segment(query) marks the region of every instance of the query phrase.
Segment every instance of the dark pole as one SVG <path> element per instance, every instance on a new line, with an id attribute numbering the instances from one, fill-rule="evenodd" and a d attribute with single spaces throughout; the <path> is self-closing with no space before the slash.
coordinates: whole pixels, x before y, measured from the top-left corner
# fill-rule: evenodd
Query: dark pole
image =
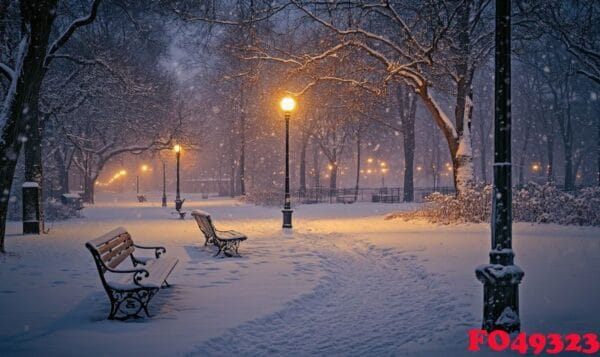
<path id="1" fill-rule="evenodd" d="M 177 212 L 178 211 L 180 211 L 182 206 L 183 202 L 180 197 L 180 149 L 176 151 L 176 196 L 175 203 Z"/>
<path id="2" fill-rule="evenodd" d="M 490 264 L 480 266 L 476 270 L 477 277 L 484 285 L 484 307 L 483 328 L 489 331 L 494 330 L 504 330 L 508 332 L 520 331 L 518 288 L 518 284 L 522 281 L 524 273 L 518 266 L 514 265 L 514 253 L 512 249 L 512 223 L 511 156 L 511 69 L 510 62 L 511 56 L 510 33 L 511 0 L 497 0 L 496 5 L 495 70 L 495 95 L 494 180 L 492 200 L 492 215 Z"/>
<path id="3" fill-rule="evenodd" d="M 167 163 L 163 162 L 163 188 L 162 203 L 162 207 L 166 207 L 167 205 L 166 186 L 166 164 Z"/>
<path id="4" fill-rule="evenodd" d="M 285 111 L 285 191 L 283 215 L 283 228 L 292 228 L 292 215 L 290 193 L 289 168 L 289 131 L 290 113 Z"/>
<path id="5" fill-rule="evenodd" d="M 139 195 L 139 175 L 136 175 L 136 194 Z"/>

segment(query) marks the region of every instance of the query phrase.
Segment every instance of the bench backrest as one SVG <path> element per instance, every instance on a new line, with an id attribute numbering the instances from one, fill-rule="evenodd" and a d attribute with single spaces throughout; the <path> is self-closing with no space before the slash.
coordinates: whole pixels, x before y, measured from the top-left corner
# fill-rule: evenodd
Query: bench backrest
<path id="1" fill-rule="evenodd" d="M 106 270 L 104 265 L 112 269 L 114 269 L 133 253 L 135 249 L 134 244 L 129 233 L 122 227 L 119 227 L 97 238 L 86 243 L 86 247 L 90 250 L 92 254 L 97 261 L 98 268 L 103 274 Z M 101 262 L 104 264 L 99 264 Z"/>
<path id="2" fill-rule="evenodd" d="M 208 241 L 216 238 L 216 234 L 214 226 L 211 219 L 210 214 L 205 212 L 196 210 L 191 213 L 195 219 L 200 229 L 205 236 L 206 240 Z"/>

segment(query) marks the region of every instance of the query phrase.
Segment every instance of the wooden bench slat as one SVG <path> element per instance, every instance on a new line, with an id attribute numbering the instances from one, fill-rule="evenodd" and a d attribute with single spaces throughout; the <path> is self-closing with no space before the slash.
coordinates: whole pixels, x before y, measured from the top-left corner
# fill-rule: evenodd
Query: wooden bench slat
<path id="1" fill-rule="evenodd" d="M 130 254 L 134 251 L 134 247 L 130 245 L 130 247 L 123 251 L 107 264 L 112 269 L 114 269 L 124 260 L 129 257 Z"/>
<path id="2" fill-rule="evenodd" d="M 125 233 L 127 233 L 126 229 L 123 227 L 119 227 L 103 235 L 88 242 L 89 243 L 95 247 L 98 247 L 113 239 L 114 237 L 119 236 Z"/>
<path id="3" fill-rule="evenodd" d="M 120 235 L 119 234 L 118 238 L 111 240 L 97 248 L 98 252 L 101 254 L 103 254 L 111 250 L 116 247 L 130 238 L 129 234 L 125 233 Z"/>
<path id="4" fill-rule="evenodd" d="M 120 254 L 125 250 L 131 247 L 135 250 L 133 246 L 133 242 L 130 238 L 124 242 L 116 247 L 111 251 L 110 251 L 103 255 L 101 255 L 102 259 L 106 264 L 116 256 Z"/>

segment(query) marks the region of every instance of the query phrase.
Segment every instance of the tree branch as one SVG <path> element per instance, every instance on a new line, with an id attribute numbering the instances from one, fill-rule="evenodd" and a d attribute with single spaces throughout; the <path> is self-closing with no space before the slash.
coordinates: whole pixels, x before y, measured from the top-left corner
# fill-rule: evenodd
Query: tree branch
<path id="1" fill-rule="evenodd" d="M 102 0 L 94 0 L 91 7 L 90 12 L 87 16 L 79 18 L 72 22 L 64 32 L 53 42 L 48 51 L 46 57 L 44 61 L 44 67 L 48 66 L 52 59 L 55 52 L 63 46 L 70 38 L 78 28 L 91 24 L 95 19 L 97 15 L 99 5 Z"/>
<path id="2" fill-rule="evenodd" d="M 12 81 L 15 75 L 14 71 L 7 65 L 1 62 L 0 63 L 0 73 L 1 73 L 10 81 Z"/>

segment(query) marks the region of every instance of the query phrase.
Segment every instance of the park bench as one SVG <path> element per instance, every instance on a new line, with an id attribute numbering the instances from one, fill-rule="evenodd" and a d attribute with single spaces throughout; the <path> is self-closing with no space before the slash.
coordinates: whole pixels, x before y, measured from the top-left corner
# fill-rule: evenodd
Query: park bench
<path id="1" fill-rule="evenodd" d="M 142 311 L 149 317 L 148 304 L 154 295 L 162 288 L 168 286 L 167 279 L 178 262 L 177 258 L 161 256 L 167 251 L 164 247 L 145 247 L 135 244 L 130 235 L 122 226 L 84 244 L 91 253 L 95 261 L 102 284 L 110 300 L 111 307 L 108 319 L 117 319 L 124 320 L 132 317 L 139 318 Z M 154 250 L 154 258 L 134 255 L 135 249 Z M 131 264 L 124 262 L 129 259 Z"/>
<path id="2" fill-rule="evenodd" d="M 245 235 L 239 232 L 231 230 L 227 231 L 222 231 L 215 229 L 209 213 L 199 210 L 195 210 L 191 213 L 197 223 L 199 228 L 205 237 L 205 245 L 212 244 L 218 247 L 219 250 L 215 256 L 217 256 L 222 252 L 228 256 L 232 256 L 231 252 L 233 251 L 235 255 L 239 255 L 238 250 L 239 244 L 248 238 Z"/>
<path id="3" fill-rule="evenodd" d="M 81 196 L 81 195 L 74 193 L 66 193 L 61 195 L 61 202 L 72 209 L 76 210 L 80 210 L 84 208 L 83 204 L 83 200 Z"/>
<path id="4" fill-rule="evenodd" d="M 338 195 L 336 198 L 336 202 L 339 203 L 350 204 L 355 202 L 355 195 L 351 194 L 353 195 Z"/>

